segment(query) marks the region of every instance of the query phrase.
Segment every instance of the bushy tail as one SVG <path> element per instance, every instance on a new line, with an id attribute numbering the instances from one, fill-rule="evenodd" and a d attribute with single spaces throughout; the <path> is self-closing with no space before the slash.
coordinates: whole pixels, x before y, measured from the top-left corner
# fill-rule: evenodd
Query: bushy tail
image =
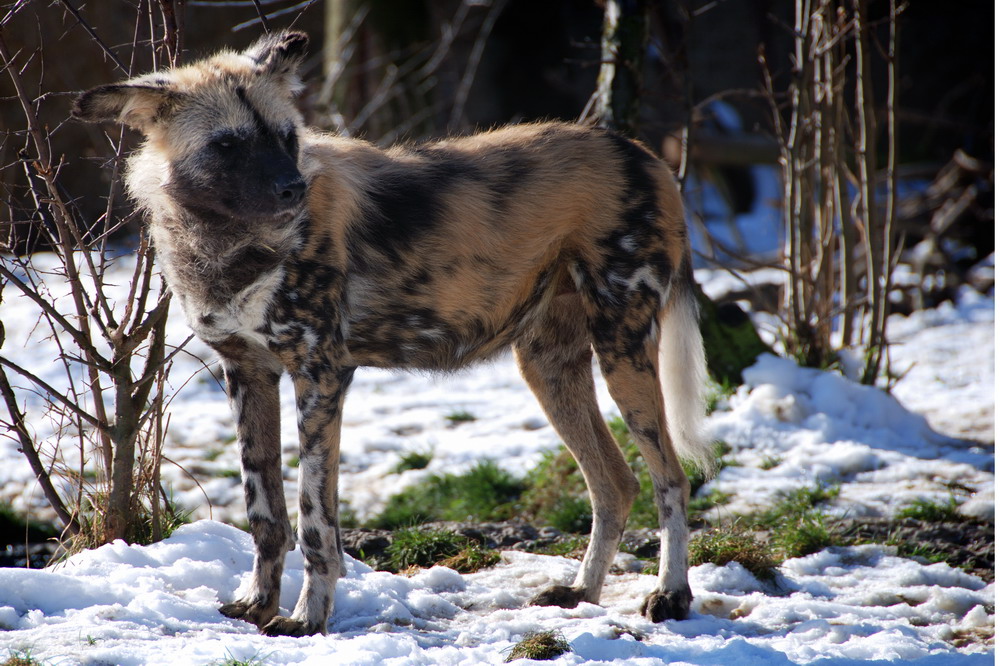
<path id="1" fill-rule="evenodd" d="M 675 283 L 671 301 L 663 312 L 660 327 L 659 356 L 659 372 L 670 436 L 677 455 L 694 464 L 709 477 L 715 472 L 716 464 L 711 441 L 705 435 L 703 428 L 705 412 L 705 392 L 707 373 L 704 347 L 699 326 L 699 308 L 692 278 Z"/>

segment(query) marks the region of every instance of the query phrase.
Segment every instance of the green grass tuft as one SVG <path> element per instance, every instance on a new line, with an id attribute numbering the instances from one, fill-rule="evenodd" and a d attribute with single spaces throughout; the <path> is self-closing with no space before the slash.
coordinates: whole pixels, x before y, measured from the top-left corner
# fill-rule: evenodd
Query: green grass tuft
<path id="1" fill-rule="evenodd" d="M 759 580 L 768 581 L 774 580 L 778 563 L 770 546 L 758 540 L 752 532 L 735 524 L 726 528 L 711 528 L 694 536 L 691 540 L 689 547 L 690 562 L 692 566 L 708 563 L 724 566 L 729 562 L 739 563 Z"/>
<path id="2" fill-rule="evenodd" d="M 947 562 L 949 554 L 943 550 L 927 544 L 904 541 L 897 538 L 890 538 L 884 543 L 897 548 L 897 555 L 901 557 L 921 559 L 931 563 Z"/>
<path id="3" fill-rule="evenodd" d="M 225 451 L 224 449 L 220 448 L 213 448 L 204 452 L 203 459 L 210 462 L 214 461 L 220 457 Z"/>
<path id="4" fill-rule="evenodd" d="M 461 521 L 469 519 L 481 521 L 506 520 L 515 514 L 515 502 L 524 491 L 525 485 L 491 461 L 481 462 L 464 474 L 458 475 L 447 474 L 431 476 L 421 483 L 410 487 L 391 497 L 383 511 L 369 522 L 369 526 L 384 529 L 395 529 L 435 521 Z"/>
<path id="5" fill-rule="evenodd" d="M 392 471 L 398 474 L 407 471 L 424 469 L 429 465 L 433 458 L 433 451 L 409 451 L 401 456 L 399 461 Z"/>
<path id="6" fill-rule="evenodd" d="M 456 533 L 440 530 L 423 530 L 415 528 L 396 530 L 393 536 L 392 541 L 386 550 L 387 563 L 393 570 L 398 571 L 414 566 L 429 567 L 445 559 L 456 555 L 469 545 L 469 539 Z"/>
<path id="7" fill-rule="evenodd" d="M 238 659 L 227 648 L 226 652 L 227 656 L 223 659 L 212 663 L 212 666 L 263 666 L 265 659 L 268 655 L 262 655 L 259 651 L 247 658 L 243 659 Z"/>
<path id="8" fill-rule="evenodd" d="M 529 472 L 525 480 L 526 489 L 520 500 L 521 509 L 519 513 L 529 522 L 539 525 L 549 525 L 564 532 L 581 533 L 590 531 L 591 511 L 584 479 L 575 461 L 564 446 L 557 450 L 545 452 L 540 463 Z"/>
<path id="9" fill-rule="evenodd" d="M 526 480 L 527 488 L 521 502 L 521 514 L 530 522 L 540 525 L 550 525 L 564 532 L 579 533 L 590 532 L 592 513 L 584 479 L 574 459 L 565 447 L 553 452 L 547 452 L 538 466 L 529 473 Z M 616 417 L 609 420 L 607 424 L 612 435 L 621 447 L 626 460 L 639 482 L 640 491 L 632 507 L 628 522 L 629 529 L 658 528 L 659 522 L 652 481 L 646 465 L 623 419 Z M 682 461 L 691 484 L 693 494 L 706 482 L 704 475 L 693 466 Z M 724 443 L 718 442 L 715 449 L 716 458 L 720 460 L 720 467 L 725 466 L 721 459 L 730 449 Z M 707 502 L 722 503 L 724 495 L 715 492 Z"/>
<path id="10" fill-rule="evenodd" d="M 738 387 L 731 384 L 726 378 L 720 383 L 713 380 L 710 381 L 706 398 L 706 414 L 711 414 L 726 405 L 729 398 L 734 395 Z"/>
<path id="11" fill-rule="evenodd" d="M 460 573 L 474 573 L 480 570 L 494 566 L 500 562 L 501 556 L 499 552 L 486 549 L 478 544 L 474 543 L 460 550 L 456 555 L 440 560 L 437 564 L 453 569 Z"/>
<path id="12" fill-rule="evenodd" d="M 445 419 L 453 426 L 463 423 L 473 422 L 477 420 L 476 416 L 466 410 L 462 409 L 451 413 L 445 416 Z"/>
<path id="13" fill-rule="evenodd" d="M 835 484 L 825 486 L 818 481 L 814 486 L 808 486 L 780 493 L 774 507 L 756 517 L 758 526 L 774 529 L 791 520 L 796 520 L 813 511 L 819 505 L 837 498 L 840 492 L 840 486 Z"/>
<path id="14" fill-rule="evenodd" d="M 703 496 L 692 496 L 689 502 L 689 513 L 701 513 L 726 504 L 730 501 L 733 495 L 717 489 L 713 489 Z"/>
<path id="15" fill-rule="evenodd" d="M 16 649 L 9 649 L 7 660 L 0 662 L 0 666 L 41 666 L 42 662 L 31 655 L 31 651 L 27 649 L 20 650 Z"/>
<path id="16" fill-rule="evenodd" d="M 812 511 L 795 516 L 791 516 L 776 527 L 771 537 L 772 546 L 785 558 L 796 558 L 818 552 L 829 546 L 835 545 L 836 542 L 826 525 L 823 515 L 817 511 Z"/>
<path id="17" fill-rule="evenodd" d="M 782 462 L 781 458 L 774 456 L 768 456 L 761 461 L 759 465 L 759 469 L 766 471 L 778 467 Z"/>
<path id="18" fill-rule="evenodd" d="M 556 631 L 540 631 L 526 633 L 520 642 L 514 645 L 505 660 L 505 664 L 519 659 L 544 660 L 552 660 L 563 654 L 571 651 L 569 643 L 561 633 Z"/>
<path id="19" fill-rule="evenodd" d="M 555 503 L 544 511 L 539 517 L 542 524 L 553 527 L 563 532 L 575 534 L 587 534 L 591 531 L 593 515 L 589 498 L 585 496 L 563 496 L 556 499 Z"/>
<path id="20" fill-rule="evenodd" d="M 589 543 L 589 536 L 585 535 L 575 535 L 536 549 L 532 551 L 541 554 L 581 559 Z"/>
<path id="21" fill-rule="evenodd" d="M 957 510 L 960 502 L 952 495 L 947 502 L 943 503 L 932 500 L 920 498 L 900 509 L 896 514 L 896 519 L 913 519 L 928 522 L 964 522 L 968 519 L 960 514 Z"/>

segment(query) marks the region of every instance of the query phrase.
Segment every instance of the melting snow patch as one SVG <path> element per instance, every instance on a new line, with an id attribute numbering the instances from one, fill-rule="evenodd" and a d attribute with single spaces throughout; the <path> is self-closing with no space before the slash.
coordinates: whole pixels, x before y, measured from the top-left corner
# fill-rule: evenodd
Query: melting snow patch
<path id="1" fill-rule="evenodd" d="M 266 658 L 267 663 L 402 664 L 446 664 L 499 663 L 512 644 L 530 630 L 562 631 L 573 648 L 555 663 L 655 664 L 660 663 L 717 664 L 745 660 L 760 664 L 799 664 L 835 658 L 839 664 L 876 660 L 916 659 L 923 663 L 990 663 L 992 649 L 975 641 L 957 648 L 954 639 L 960 635 L 992 635 L 994 586 L 943 564 L 926 565 L 896 557 L 878 546 L 832 549 L 784 563 L 782 589 L 768 589 L 738 564 L 698 566 L 690 572 L 695 606 L 690 620 L 652 624 L 638 614 L 638 601 L 656 585 L 654 576 L 631 573 L 609 576 L 602 607 L 585 603 L 574 609 L 522 607 L 525 599 L 545 585 L 570 581 L 579 563 L 562 558 L 507 551 L 499 566 L 466 576 L 438 566 L 409 578 L 376 571 L 348 557 L 348 573 L 339 583 L 329 635 L 298 639 L 262 637 L 252 625 L 222 617 L 216 610 L 250 574 L 249 536 L 219 523 L 203 521 L 183 527 L 163 543 L 144 547 L 117 543 L 75 556 L 57 570 L 36 571 L 13 569 L 0 570 L 0 649 L 32 648 L 32 655 L 42 660 L 136 664 L 206 663 L 227 658 Z M 288 556 L 282 597 L 283 613 L 294 600 L 302 577 L 302 558 L 295 551 Z"/>

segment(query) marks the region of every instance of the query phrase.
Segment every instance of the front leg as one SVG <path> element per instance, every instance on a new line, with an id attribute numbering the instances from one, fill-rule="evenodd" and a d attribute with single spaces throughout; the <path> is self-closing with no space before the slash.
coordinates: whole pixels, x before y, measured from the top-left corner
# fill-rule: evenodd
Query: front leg
<path id="1" fill-rule="evenodd" d="M 294 373 L 300 442 L 298 535 L 305 562 L 304 584 L 291 618 L 276 617 L 261 630 L 264 634 L 298 636 L 325 633 L 329 616 L 332 609 L 336 582 L 343 575 L 345 568 L 339 525 L 338 479 L 340 451 L 340 432 L 344 400 L 354 373 L 354 367 L 340 367 L 324 362 L 314 362 Z"/>
<path id="2" fill-rule="evenodd" d="M 277 613 L 285 553 L 295 547 L 285 502 L 281 468 L 279 385 L 282 369 L 276 358 L 265 348 L 238 338 L 232 339 L 213 345 L 222 357 L 227 392 L 236 422 L 248 521 L 255 548 L 253 571 L 248 591 L 242 598 L 221 607 L 220 612 L 228 617 L 244 620 L 263 628 Z"/>

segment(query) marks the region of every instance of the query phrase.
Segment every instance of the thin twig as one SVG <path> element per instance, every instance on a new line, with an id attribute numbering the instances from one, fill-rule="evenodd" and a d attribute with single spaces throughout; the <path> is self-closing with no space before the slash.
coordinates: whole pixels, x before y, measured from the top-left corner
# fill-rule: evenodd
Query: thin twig
<path id="1" fill-rule="evenodd" d="M 95 43 L 97 43 L 112 62 L 127 76 L 131 73 L 128 70 L 121 61 L 100 38 L 96 32 L 82 16 L 76 8 L 67 0 L 60 0 L 61 4 L 76 18 L 78 22 L 90 36 Z"/>
<path id="2" fill-rule="evenodd" d="M 4 371 L 0 369 L 0 389 L 9 414 L 12 421 L 10 425 L 12 430 L 16 433 L 21 452 L 25 455 L 47 500 L 63 524 L 65 530 L 72 534 L 77 534 L 80 530 L 79 524 L 67 509 L 64 503 L 52 483 L 50 474 L 46 471 L 31 437 L 27 431 L 24 414 L 20 410 L 17 404 L 15 394 Z"/>
<path id="3" fill-rule="evenodd" d="M 260 4 L 259 0 L 252 0 L 253 5 L 258 15 L 261 24 L 263 28 L 265 33 L 270 33 L 271 29 L 270 24 Z"/>
<path id="4" fill-rule="evenodd" d="M 490 9 L 482 23 L 468 60 L 461 80 L 455 95 L 455 101 L 449 120 L 449 127 L 456 128 L 463 117 L 467 100 L 485 48 L 486 42 L 496 22 L 506 5 L 507 0 L 493 0 Z"/>
<path id="5" fill-rule="evenodd" d="M 80 407 L 76 402 L 68 398 L 49 384 L 37 376 L 21 366 L 11 361 L 4 356 L 0 356 L 0 364 L 7 367 L 16 372 L 40 388 L 90 425 L 98 429 L 105 429 L 108 425 L 103 423 Z"/>

